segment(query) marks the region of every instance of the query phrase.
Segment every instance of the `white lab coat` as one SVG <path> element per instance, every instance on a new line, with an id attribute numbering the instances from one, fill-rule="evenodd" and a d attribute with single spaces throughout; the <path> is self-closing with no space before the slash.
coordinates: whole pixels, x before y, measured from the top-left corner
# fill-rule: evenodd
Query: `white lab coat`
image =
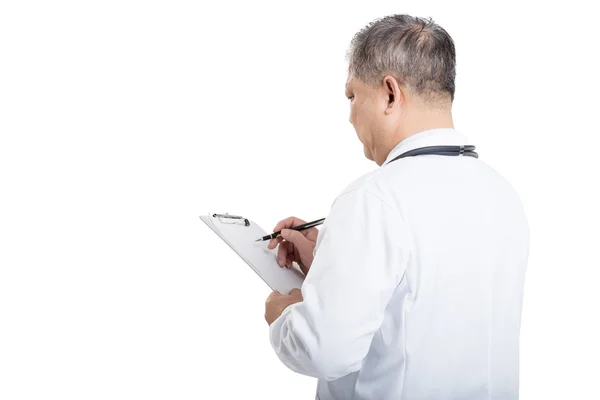
<path id="1" fill-rule="evenodd" d="M 318 378 L 317 400 L 451 399 L 471 400 L 518 399 L 519 358 L 519 336 L 523 289 L 529 246 L 528 224 L 521 202 L 512 187 L 495 171 L 480 159 L 462 156 L 426 155 L 401 159 L 381 167 L 350 184 L 336 199 L 319 234 L 313 264 L 302 287 L 303 302 L 288 306 L 270 328 L 271 344 L 282 362 L 296 372 Z M 403 140 L 388 155 L 387 160 L 414 148 L 436 145 L 468 145 L 466 136 L 453 129 L 445 128 L 424 131 Z"/>

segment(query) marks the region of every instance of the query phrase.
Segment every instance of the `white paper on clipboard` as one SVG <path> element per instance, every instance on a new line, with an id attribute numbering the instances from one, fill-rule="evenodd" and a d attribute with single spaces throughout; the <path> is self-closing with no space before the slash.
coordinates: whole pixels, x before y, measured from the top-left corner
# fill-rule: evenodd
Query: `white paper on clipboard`
<path id="1" fill-rule="evenodd" d="M 296 268 L 281 268 L 277 262 L 277 248 L 271 250 L 267 248 L 269 241 L 256 242 L 257 238 L 268 235 L 258 224 L 246 218 L 221 214 L 208 214 L 199 218 L 204 222 L 244 260 L 263 280 L 271 289 L 287 295 L 293 288 L 301 288 L 304 278 L 303 273 Z"/>

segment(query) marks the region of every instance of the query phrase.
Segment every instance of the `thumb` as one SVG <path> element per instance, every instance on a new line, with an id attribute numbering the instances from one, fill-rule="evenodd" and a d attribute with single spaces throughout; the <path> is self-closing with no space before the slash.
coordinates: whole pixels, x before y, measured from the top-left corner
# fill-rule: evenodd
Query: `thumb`
<path id="1" fill-rule="evenodd" d="M 296 230 L 286 229 L 281 230 L 281 236 L 286 240 L 292 243 L 300 250 L 304 250 L 309 243 L 307 238 L 303 234 Z"/>

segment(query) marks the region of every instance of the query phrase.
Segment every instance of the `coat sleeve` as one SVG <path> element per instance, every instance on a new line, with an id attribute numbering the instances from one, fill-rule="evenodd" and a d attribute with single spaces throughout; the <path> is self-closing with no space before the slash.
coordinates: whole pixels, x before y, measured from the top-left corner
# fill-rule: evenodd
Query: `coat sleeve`
<path id="1" fill-rule="evenodd" d="M 360 369 L 363 360 L 367 353 L 374 335 L 381 326 L 385 309 L 393 293 L 403 276 L 408 259 L 409 239 L 406 227 L 400 216 L 376 196 L 363 190 L 356 190 L 344 194 L 337 198 L 319 234 L 314 260 L 302 287 L 303 301 L 287 307 L 282 314 L 270 327 L 270 341 L 280 360 L 291 369 L 299 373 L 327 380 L 333 380 Z"/>

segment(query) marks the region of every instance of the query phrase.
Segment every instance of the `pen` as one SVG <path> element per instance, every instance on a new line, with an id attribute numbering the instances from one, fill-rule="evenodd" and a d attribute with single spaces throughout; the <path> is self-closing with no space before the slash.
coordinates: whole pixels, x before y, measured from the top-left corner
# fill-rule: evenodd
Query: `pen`
<path id="1" fill-rule="evenodd" d="M 325 218 L 323 218 L 318 220 L 299 225 L 295 227 L 289 228 L 290 229 L 299 231 L 302 230 L 308 229 L 322 224 L 325 220 Z M 281 233 L 281 231 L 277 231 L 269 235 L 264 236 L 256 240 L 256 242 L 270 240 L 279 237 Z"/>

